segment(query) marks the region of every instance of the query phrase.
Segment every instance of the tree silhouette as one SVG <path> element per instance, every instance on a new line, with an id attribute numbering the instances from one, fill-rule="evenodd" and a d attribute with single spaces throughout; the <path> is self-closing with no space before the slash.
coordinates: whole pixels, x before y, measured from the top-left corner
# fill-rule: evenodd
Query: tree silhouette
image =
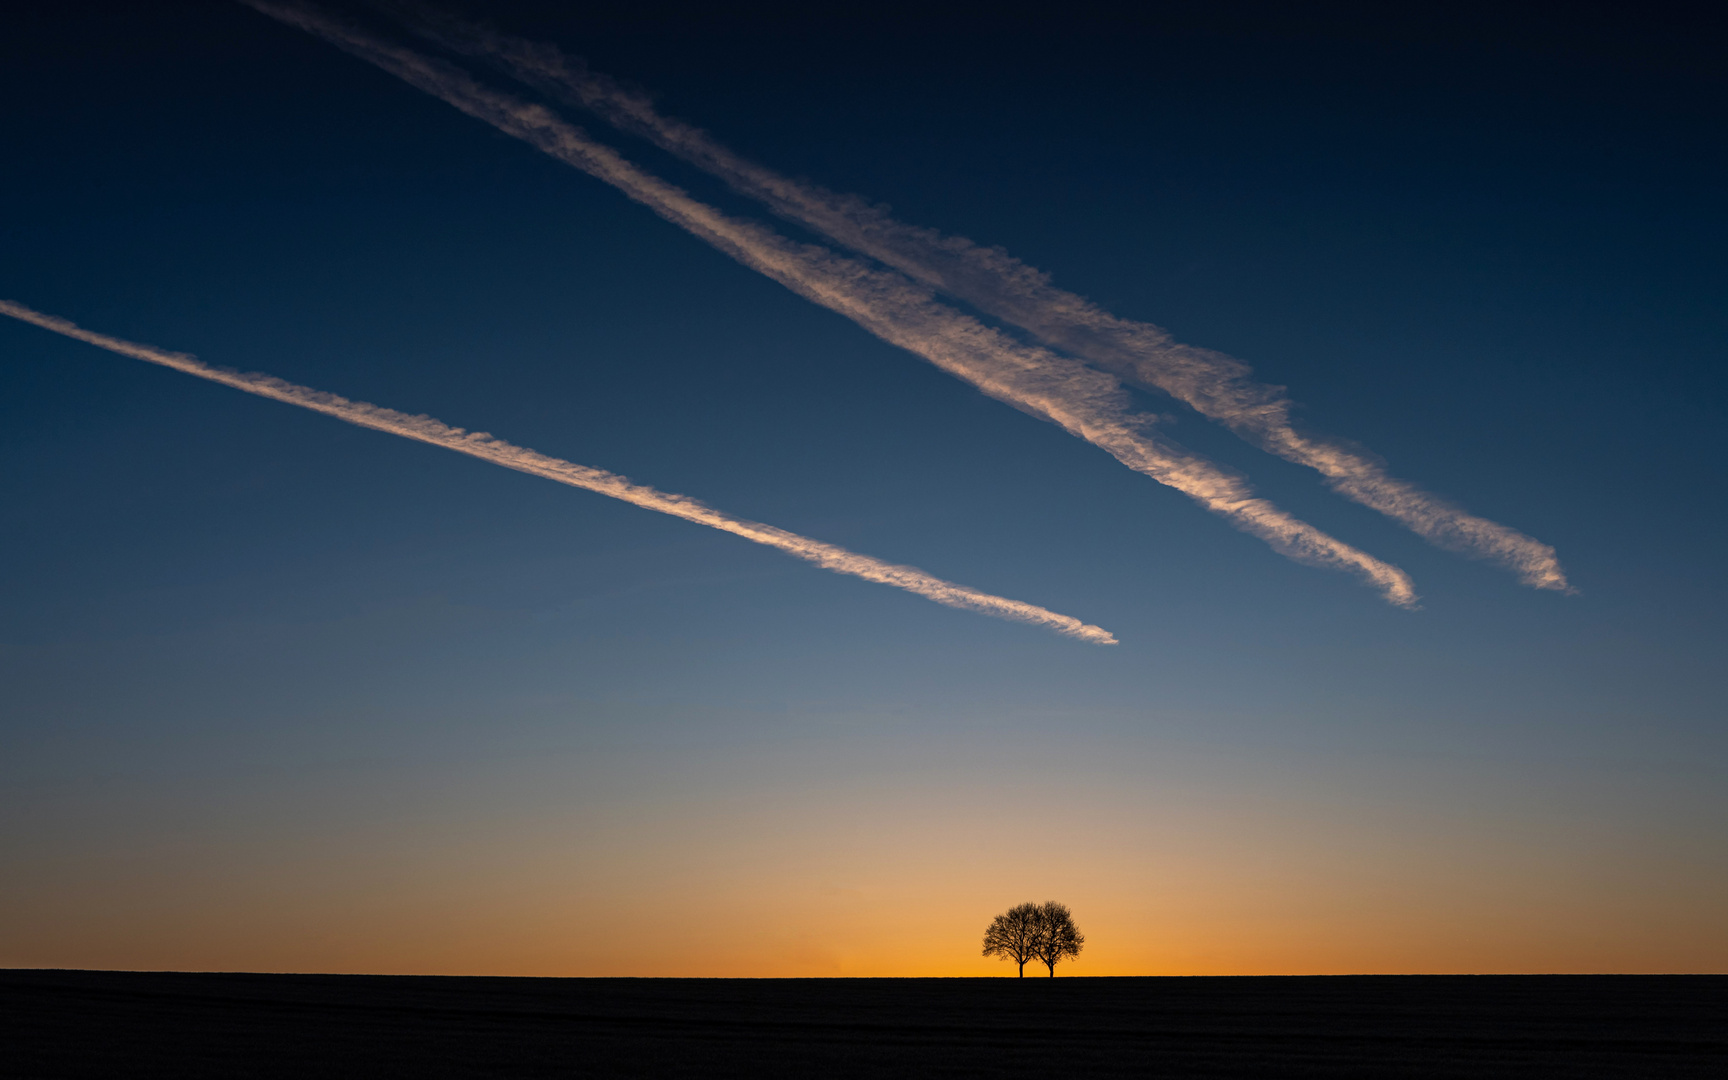
<path id="1" fill-rule="evenodd" d="M 1031 952 L 1034 957 L 1047 965 L 1050 977 L 1054 978 L 1054 968 L 1063 958 L 1077 957 L 1084 945 L 1086 939 L 1075 924 L 1067 906 L 1052 900 L 1042 905 L 1021 905 L 1031 907 L 1034 927 Z"/>
<path id="2" fill-rule="evenodd" d="M 996 956 L 1016 962 L 1019 968 L 1019 977 L 1024 978 L 1024 965 L 1036 956 L 1035 948 L 1040 926 L 1040 906 L 1032 903 L 1023 903 L 994 918 L 984 934 L 982 955 Z"/>

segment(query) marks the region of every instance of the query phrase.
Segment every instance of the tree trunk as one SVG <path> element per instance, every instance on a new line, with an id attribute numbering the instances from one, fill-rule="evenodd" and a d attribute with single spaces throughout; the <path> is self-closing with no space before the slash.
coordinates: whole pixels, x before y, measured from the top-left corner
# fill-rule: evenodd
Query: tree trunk
<path id="1" fill-rule="evenodd" d="M 1019 977 L 1023 979 L 1024 977 L 1024 961 L 1019 961 Z"/>

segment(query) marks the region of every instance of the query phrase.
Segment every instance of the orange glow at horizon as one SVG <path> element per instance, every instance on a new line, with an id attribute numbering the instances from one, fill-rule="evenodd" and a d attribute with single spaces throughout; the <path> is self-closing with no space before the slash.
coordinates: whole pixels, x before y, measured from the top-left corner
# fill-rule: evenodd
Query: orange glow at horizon
<path id="1" fill-rule="evenodd" d="M 1433 803 L 1375 805 L 1385 791 L 1291 789 L 1216 763 L 1170 763 L 1138 786 L 1094 783 L 1077 771 L 1031 792 L 1017 785 L 869 772 L 830 785 L 769 766 L 749 787 L 731 765 L 717 781 L 649 792 L 607 811 L 531 801 L 502 812 L 491 789 L 441 795 L 442 810 L 376 816 L 339 830 L 283 828 L 276 844 L 260 847 L 217 834 L 74 859 L 62 854 L 57 878 L 79 886 L 33 892 L 27 878 L 14 879 L 0 938 L 0 966 L 578 976 L 1013 976 L 1014 965 L 978 955 L 988 919 L 1017 901 L 1057 899 L 1070 905 L 1089 943 L 1057 976 L 1723 970 L 1728 946 L 1713 902 L 1721 882 L 1696 880 L 1679 890 L 1660 850 L 1633 851 L 1611 868 L 1593 858 L 1593 845 L 1561 821 L 1508 825 L 1488 808 L 1439 812 Z"/>

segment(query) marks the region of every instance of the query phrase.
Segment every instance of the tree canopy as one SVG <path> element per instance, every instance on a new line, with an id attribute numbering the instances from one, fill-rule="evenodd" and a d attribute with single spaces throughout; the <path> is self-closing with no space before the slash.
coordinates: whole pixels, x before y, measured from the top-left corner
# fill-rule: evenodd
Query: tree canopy
<path id="1" fill-rule="evenodd" d="M 1051 978 L 1056 965 L 1064 959 L 1077 956 L 1084 946 L 1085 938 L 1075 924 L 1067 906 L 1052 900 L 1043 904 L 1023 903 L 994 918 L 984 934 L 983 955 L 1000 957 L 1017 963 L 1020 978 L 1024 976 L 1025 963 L 1035 959 L 1046 964 Z"/>
<path id="2" fill-rule="evenodd" d="M 1077 957 L 1085 943 L 1085 937 L 1075 924 L 1068 906 L 1050 900 L 1037 908 L 1037 922 L 1038 930 L 1033 943 L 1033 955 L 1048 966 L 1050 977 L 1054 977 L 1055 966 L 1064 959 Z"/>
<path id="3" fill-rule="evenodd" d="M 983 956 L 997 956 L 1017 963 L 1020 977 L 1024 978 L 1024 965 L 1035 956 L 1034 946 L 1038 928 L 1038 904 L 1023 903 L 994 918 L 984 934 Z"/>

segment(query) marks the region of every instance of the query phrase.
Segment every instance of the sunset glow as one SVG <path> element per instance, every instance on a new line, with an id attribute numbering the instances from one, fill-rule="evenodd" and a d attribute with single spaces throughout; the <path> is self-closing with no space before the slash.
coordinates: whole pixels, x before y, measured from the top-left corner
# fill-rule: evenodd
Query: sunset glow
<path id="1" fill-rule="evenodd" d="M 1278 22 L 888 19 L 880 24 L 488 5 L 484 26 L 415 6 L 246 2 L 29 14 L 0 69 L 19 116 L 6 164 L 0 315 L 0 968 L 702 977 L 1015 975 L 978 945 L 991 916 L 1023 901 L 1067 904 L 1087 943 L 1055 976 L 1722 971 L 1728 964 L 1728 725 L 1723 706 L 1725 445 L 1720 86 L 1686 69 L 1532 43 L 1492 55 L 1467 36 L 1284 30 Z"/>

